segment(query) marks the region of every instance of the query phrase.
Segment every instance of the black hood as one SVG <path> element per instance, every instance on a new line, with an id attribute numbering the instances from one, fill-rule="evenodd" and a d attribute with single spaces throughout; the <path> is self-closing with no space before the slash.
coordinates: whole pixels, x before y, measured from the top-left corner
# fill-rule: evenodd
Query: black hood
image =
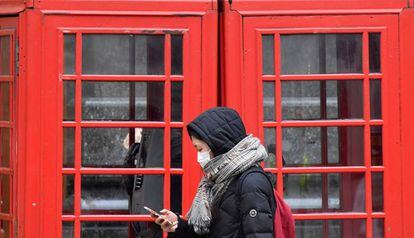
<path id="1" fill-rule="evenodd" d="M 217 107 L 206 111 L 201 114 L 190 123 L 187 126 L 188 133 L 193 136 L 207 143 L 215 156 L 223 154 L 227 152 L 231 149 L 247 136 L 244 125 L 237 111 L 230 108 L 222 107 Z"/>

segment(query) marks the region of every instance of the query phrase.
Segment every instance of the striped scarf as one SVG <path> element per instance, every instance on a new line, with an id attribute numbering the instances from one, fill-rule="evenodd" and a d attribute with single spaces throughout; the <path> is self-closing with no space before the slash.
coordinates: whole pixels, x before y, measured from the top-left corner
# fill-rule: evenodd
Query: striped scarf
<path id="1" fill-rule="evenodd" d="M 212 219 L 211 208 L 216 206 L 227 189 L 232 180 L 237 176 L 253 166 L 260 166 L 260 162 L 267 158 L 267 153 L 264 147 L 258 138 L 249 135 L 241 141 L 229 151 L 227 153 L 218 156 L 209 161 L 204 168 L 204 175 L 199 184 L 197 192 L 187 216 L 189 225 L 193 225 L 194 229 L 197 234 L 205 234 L 209 232 Z"/>

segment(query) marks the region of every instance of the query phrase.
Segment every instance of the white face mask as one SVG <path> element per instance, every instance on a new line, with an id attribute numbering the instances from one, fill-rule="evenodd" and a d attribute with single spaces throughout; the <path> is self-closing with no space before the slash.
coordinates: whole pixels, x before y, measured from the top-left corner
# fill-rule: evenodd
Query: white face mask
<path id="1" fill-rule="evenodd" d="M 200 152 L 200 150 L 197 155 L 197 160 L 201 167 L 204 168 L 209 161 L 211 160 L 209 151 L 204 152 Z"/>

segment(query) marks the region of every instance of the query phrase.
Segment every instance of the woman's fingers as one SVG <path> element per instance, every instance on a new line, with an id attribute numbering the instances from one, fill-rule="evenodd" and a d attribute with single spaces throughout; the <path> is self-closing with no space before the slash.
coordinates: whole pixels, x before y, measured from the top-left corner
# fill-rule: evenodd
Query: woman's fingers
<path id="1" fill-rule="evenodd" d="M 166 209 L 164 209 L 160 211 L 160 214 L 165 215 L 169 215 L 171 212 L 172 214 L 172 212 Z"/>

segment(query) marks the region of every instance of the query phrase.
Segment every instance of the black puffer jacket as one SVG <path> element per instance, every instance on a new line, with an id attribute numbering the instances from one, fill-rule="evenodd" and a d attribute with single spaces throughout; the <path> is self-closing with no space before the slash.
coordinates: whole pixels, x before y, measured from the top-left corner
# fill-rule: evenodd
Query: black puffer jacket
<path id="1" fill-rule="evenodd" d="M 256 238 L 254 237 L 269 238 L 273 237 L 273 221 L 274 201 L 272 198 L 272 187 L 265 175 L 261 173 L 250 173 L 241 181 L 238 176 L 232 181 L 223 196 L 217 207 L 212 208 L 212 215 L 213 221 L 208 234 L 204 235 L 199 235 L 195 233 L 193 227 L 184 220 L 179 218 L 178 227 L 175 232 L 169 233 L 169 237 L 183 237 L 187 238 L 196 237 L 214 238 L 237 237 Z M 189 133 L 206 142 L 209 146 L 215 156 L 228 152 L 232 148 L 246 136 L 245 128 L 237 112 L 228 108 L 214 108 L 203 113 L 187 126 Z"/>

